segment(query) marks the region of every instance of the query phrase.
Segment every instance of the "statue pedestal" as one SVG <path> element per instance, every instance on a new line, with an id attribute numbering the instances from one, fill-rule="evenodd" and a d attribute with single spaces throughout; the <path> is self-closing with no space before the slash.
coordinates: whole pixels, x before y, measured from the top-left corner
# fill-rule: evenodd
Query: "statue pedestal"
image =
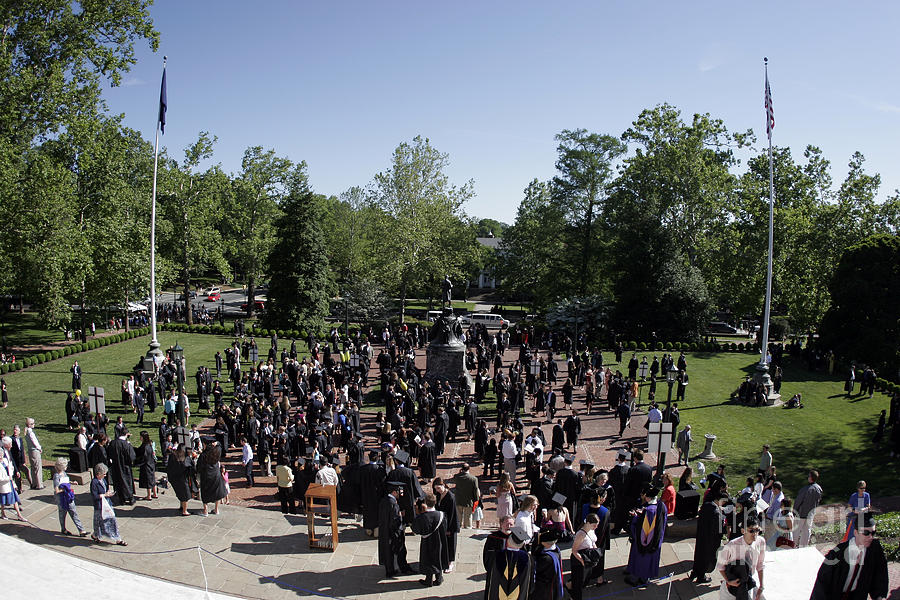
<path id="1" fill-rule="evenodd" d="M 427 361 L 425 379 L 430 383 L 440 380 L 448 380 L 453 388 L 458 387 L 460 376 L 466 375 L 468 379 L 468 373 L 465 367 L 465 346 L 461 344 L 444 344 L 430 343 L 426 350 Z"/>
<path id="2" fill-rule="evenodd" d="M 756 368 L 756 372 L 753 379 L 757 384 L 765 387 L 767 393 L 766 396 L 766 406 L 782 406 L 781 395 L 774 391 L 774 385 L 770 376 L 768 366 L 764 364 L 757 364 Z"/>
<path id="3" fill-rule="evenodd" d="M 712 447 L 714 442 L 718 438 L 713 434 L 705 434 L 705 447 L 702 453 L 697 456 L 697 458 L 706 459 L 715 459 L 717 458 L 713 451 Z"/>

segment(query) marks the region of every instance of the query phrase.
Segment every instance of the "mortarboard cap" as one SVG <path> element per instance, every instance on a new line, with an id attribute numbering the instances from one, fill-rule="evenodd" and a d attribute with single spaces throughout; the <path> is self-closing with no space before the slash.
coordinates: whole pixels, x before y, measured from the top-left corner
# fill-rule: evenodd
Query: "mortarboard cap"
<path id="1" fill-rule="evenodd" d="M 580 466 L 584 467 L 588 466 L 591 467 L 595 466 L 594 464 L 591 460 L 581 459 L 579 462 Z"/>
<path id="2" fill-rule="evenodd" d="M 410 458 L 410 454 L 408 452 L 401 450 L 397 450 L 394 454 L 395 460 L 405 465 L 409 463 Z"/>
<path id="3" fill-rule="evenodd" d="M 539 533 L 539 542 L 555 542 L 559 540 L 560 534 L 559 530 L 555 528 L 542 528 Z"/>
<path id="4" fill-rule="evenodd" d="M 566 496 L 562 494 L 557 492 L 551 498 L 552 502 L 556 503 L 561 506 L 561 505 L 565 504 L 567 498 Z"/>
<path id="5" fill-rule="evenodd" d="M 331 463 L 335 465 L 335 466 L 339 466 L 341 462 L 340 456 L 336 455 L 331 457 Z"/>
<path id="6" fill-rule="evenodd" d="M 522 544 L 530 540 L 531 536 L 527 530 L 521 526 L 514 526 L 510 531 L 510 537 L 517 543 Z"/>
<path id="7" fill-rule="evenodd" d="M 570 454 L 563 454 L 563 457 L 566 463 L 572 463 L 574 460 L 574 456 Z"/>

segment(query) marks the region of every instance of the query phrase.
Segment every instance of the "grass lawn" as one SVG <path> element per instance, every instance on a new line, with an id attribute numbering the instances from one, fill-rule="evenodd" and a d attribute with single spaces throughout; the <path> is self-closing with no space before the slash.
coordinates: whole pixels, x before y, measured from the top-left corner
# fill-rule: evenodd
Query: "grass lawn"
<path id="1" fill-rule="evenodd" d="M 111 422 L 107 432 L 112 434 L 112 425 L 121 414 L 132 433 L 132 443 L 139 445 L 139 431 L 146 428 L 151 434 L 151 439 L 157 440 L 156 432 L 162 412 L 161 402 L 155 413 L 146 412 L 143 426 L 136 426 L 136 416 L 129 410 L 126 414 L 121 402 L 121 383 L 130 373 L 140 357 L 147 352 L 149 335 L 87 352 L 77 354 L 5 375 L 10 398 L 8 408 L 0 411 L 0 426 L 11 433 L 14 423 L 24 427 L 25 417 L 32 417 L 36 420 L 39 439 L 45 450 L 43 458 L 48 459 L 52 456 L 67 456 L 67 449 L 72 445 L 74 436 L 65 426 L 65 398 L 71 386 L 70 368 L 76 358 L 83 369 L 82 383 L 84 395 L 88 386 L 104 387 L 108 414 Z M 215 375 L 214 353 L 218 350 L 224 350 L 233 338 L 228 336 L 160 332 L 159 341 L 164 350 L 178 342 L 184 347 L 187 366 L 187 389 L 192 401 L 192 423 L 206 417 L 196 414 L 195 385 L 193 375 L 199 365 L 207 365 Z M 227 392 L 232 386 L 226 385 Z"/>
<path id="2" fill-rule="evenodd" d="M 717 437 L 713 450 L 727 466 L 730 481 L 739 490 L 743 485 L 742 478 L 755 472 L 762 443 L 769 443 L 786 491 L 792 498 L 804 482 L 807 469 L 818 468 L 827 501 L 846 501 L 858 479 L 865 479 L 873 496 L 900 495 L 900 483 L 895 476 L 896 466 L 883 452 L 876 452 L 870 443 L 880 410 L 889 408 L 889 397 L 878 393 L 871 399 L 861 397 L 845 398 L 841 377 L 807 371 L 803 366 L 786 359 L 782 394 L 785 399 L 800 391 L 806 408 L 794 409 L 745 407 L 728 399 L 745 374 L 752 373 L 758 357 L 754 354 L 722 353 L 718 354 L 690 353 L 687 357 L 691 379 L 686 402 L 681 403 L 681 423 L 693 425 L 695 455 L 703 449 L 703 434 L 714 433 Z M 90 384 L 104 387 L 111 421 L 121 414 L 138 439 L 134 414 L 124 412 L 120 400 L 121 382 L 147 348 L 149 337 L 142 337 L 47 363 L 6 375 L 10 399 L 9 408 L 0 411 L 0 426 L 11 432 L 12 424 L 24 424 L 25 416 L 33 416 L 38 422 L 38 435 L 46 450 L 45 457 L 63 455 L 72 443 L 73 433 L 66 430 L 64 403 L 71 381 L 69 369 L 76 356 L 82 366 L 84 393 Z M 200 364 L 214 368 L 214 351 L 223 349 L 233 340 L 230 336 L 160 332 L 160 342 L 164 349 L 178 342 L 185 348 L 188 370 L 188 391 L 191 395 L 195 388 L 192 375 Z M 156 413 L 146 415 L 144 427 L 154 436 L 161 413 L 160 407 Z M 666 383 L 658 385 L 658 400 L 666 402 Z M 377 380 L 371 387 L 377 397 Z M 196 411 L 196 398 L 191 399 Z"/>
<path id="3" fill-rule="evenodd" d="M 680 403 L 681 425 L 691 424 L 694 438 L 693 453 L 698 454 L 703 450 L 706 432 L 718 436 L 712 449 L 726 466 L 730 484 L 737 489 L 744 487 L 742 478 L 755 473 L 763 443 L 770 444 L 775 464 L 788 496 L 793 497 L 806 480 L 806 473 L 811 467 L 819 470 L 826 501 L 847 501 L 858 479 L 865 479 L 873 496 L 900 495 L 900 484 L 896 477 L 896 465 L 890 463 L 885 451 L 875 451 L 871 442 L 880 411 L 889 408 L 889 397 L 877 392 L 872 399 L 858 396 L 849 399 L 844 395 L 842 378 L 821 372 L 809 372 L 802 363 L 786 357 L 781 395 L 785 401 L 798 392 L 802 393 L 805 409 L 747 407 L 728 399 L 745 375 L 753 373 L 758 356 L 754 354 L 722 353 L 718 354 L 692 353 L 687 356 L 690 381 L 686 394 L 686 402 Z M 660 383 L 656 398 L 664 403 L 667 395 L 667 385 Z M 708 472 L 715 466 L 707 464 Z"/>
<path id="4" fill-rule="evenodd" d="M 7 311 L 0 319 L 0 336 L 5 339 L 5 343 L 10 347 L 50 344 L 64 340 L 63 330 L 46 330 L 37 321 L 37 314 L 28 312 L 21 314 L 15 311 Z"/>

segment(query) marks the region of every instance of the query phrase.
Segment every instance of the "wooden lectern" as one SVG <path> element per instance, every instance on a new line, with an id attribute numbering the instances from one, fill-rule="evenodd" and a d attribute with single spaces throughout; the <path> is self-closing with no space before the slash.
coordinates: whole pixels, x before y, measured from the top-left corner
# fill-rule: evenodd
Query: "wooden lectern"
<path id="1" fill-rule="evenodd" d="M 305 497 L 308 529 L 309 549 L 324 549 L 334 552 L 338 545 L 338 527 L 337 488 L 334 486 L 311 483 L 308 488 Z M 315 518 L 317 514 L 330 517 L 331 533 L 320 537 L 316 537 L 315 526 Z"/>

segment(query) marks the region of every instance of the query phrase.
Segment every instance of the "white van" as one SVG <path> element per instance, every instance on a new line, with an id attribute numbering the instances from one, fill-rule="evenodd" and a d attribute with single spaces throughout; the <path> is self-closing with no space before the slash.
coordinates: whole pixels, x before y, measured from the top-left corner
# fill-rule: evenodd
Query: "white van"
<path id="1" fill-rule="evenodd" d="M 490 313 L 471 313 L 467 316 L 470 323 L 483 325 L 489 328 L 497 328 L 497 329 L 510 327 L 513 324 L 501 317 L 501 315 Z"/>
<path id="2" fill-rule="evenodd" d="M 427 321 L 431 322 L 435 322 L 437 318 L 441 316 L 443 312 L 439 310 L 430 310 L 432 311 L 427 311 Z"/>

